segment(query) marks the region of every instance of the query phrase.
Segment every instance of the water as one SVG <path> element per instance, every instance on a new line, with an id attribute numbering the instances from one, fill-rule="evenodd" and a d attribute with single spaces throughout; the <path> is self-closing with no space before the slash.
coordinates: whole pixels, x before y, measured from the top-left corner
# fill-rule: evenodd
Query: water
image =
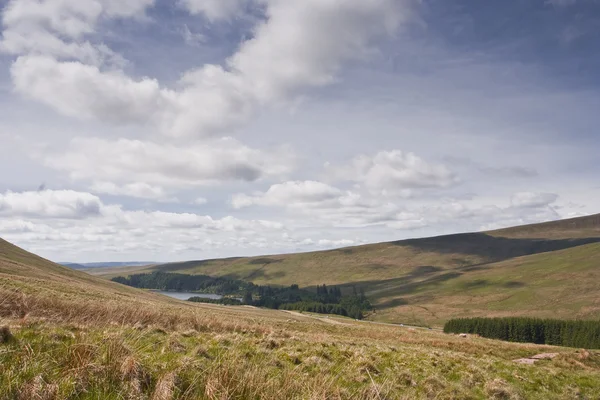
<path id="1" fill-rule="evenodd" d="M 157 293 L 181 300 L 187 300 L 192 297 L 197 297 L 218 300 L 224 297 L 223 296 L 215 294 L 196 293 L 190 292 L 184 292 L 162 291 L 155 291 Z"/>

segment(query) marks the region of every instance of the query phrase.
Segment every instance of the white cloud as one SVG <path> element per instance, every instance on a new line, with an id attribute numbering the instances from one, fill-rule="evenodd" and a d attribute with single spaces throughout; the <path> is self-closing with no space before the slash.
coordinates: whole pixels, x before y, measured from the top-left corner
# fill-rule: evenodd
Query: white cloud
<path id="1" fill-rule="evenodd" d="M 190 11 L 193 14 L 203 14 L 211 21 L 222 19 L 228 19 L 239 14 L 244 4 L 249 2 L 249 0 L 179 0 L 180 4 Z"/>
<path id="2" fill-rule="evenodd" d="M 118 196 L 125 196 L 137 198 L 158 200 L 162 201 L 177 202 L 177 199 L 169 196 L 162 187 L 153 186 L 143 182 L 137 182 L 121 185 L 117 185 L 111 182 L 96 182 L 91 185 L 90 189 L 94 192 Z"/>
<path id="3" fill-rule="evenodd" d="M 338 189 L 323 183 L 314 181 L 291 181 L 273 185 L 263 194 L 258 194 L 251 196 L 240 194 L 233 196 L 232 201 L 233 208 L 241 208 L 253 205 L 276 206 L 283 206 L 300 205 L 308 203 L 320 203 L 335 199 L 341 196 L 342 192 Z"/>
<path id="4" fill-rule="evenodd" d="M 45 190 L 36 192 L 22 192 L 18 193 L 10 191 L 0 195 L 0 215 L 9 216 L 20 216 L 48 218 L 87 218 L 101 215 L 102 207 L 102 203 L 99 198 L 91 194 L 67 190 L 55 191 Z"/>
<path id="5" fill-rule="evenodd" d="M 540 207 L 544 207 L 548 206 L 553 203 L 558 199 L 558 195 L 553 193 L 544 193 L 524 192 L 520 192 L 514 194 L 511 199 L 511 203 L 514 207 L 535 208 Z"/>
<path id="6" fill-rule="evenodd" d="M 286 148 L 269 151 L 261 151 L 250 148 L 231 138 L 226 138 L 194 143 L 184 146 L 125 139 L 110 141 L 98 138 L 73 139 L 68 148 L 57 153 L 44 152 L 38 155 L 48 167 L 69 173 L 72 179 L 99 182 L 110 182 L 115 185 L 143 182 L 148 185 L 176 188 L 183 188 L 190 186 L 215 184 L 226 181 L 255 181 L 264 177 L 285 175 L 293 168 L 294 158 Z"/>
<path id="7" fill-rule="evenodd" d="M 350 246 L 355 244 L 357 243 L 353 240 L 348 239 L 332 240 L 327 239 L 323 239 L 318 241 L 318 245 L 320 246 L 327 247 L 339 247 Z"/>
<path id="8" fill-rule="evenodd" d="M 412 189 L 445 188 L 458 182 L 457 176 L 444 165 L 428 163 L 413 153 L 405 153 L 399 150 L 382 151 L 372 156 L 361 155 L 355 158 L 350 165 L 339 167 L 327 167 L 327 174 L 335 180 L 359 182 L 369 189 L 384 194 L 399 194 L 409 195 Z"/>
<path id="9" fill-rule="evenodd" d="M 111 1 L 100 2 L 88 0 L 91 10 L 79 13 L 80 3 L 73 1 L 52 1 L 52 10 L 40 10 L 44 18 L 10 9 L 24 9 L 33 0 L 13 0 L 9 6 L 9 15 L 2 48 L 20 56 L 11 69 L 15 87 L 21 94 L 37 100 L 68 116 L 80 118 L 95 118 L 107 123 L 120 124 L 132 123 L 143 124 L 150 122 L 165 133 L 175 136 L 206 136 L 231 130 L 249 119 L 259 106 L 283 103 L 301 94 L 304 89 L 332 83 L 344 62 L 364 58 L 371 52 L 373 39 L 394 32 L 407 13 L 405 2 L 394 0 L 348 0 L 343 2 L 331 0 L 264 0 L 266 19 L 255 27 L 254 37 L 242 43 L 239 50 L 226 61 L 225 66 L 207 65 L 185 72 L 177 90 L 162 88 L 156 80 L 147 78 L 135 81 L 116 68 L 108 70 L 101 68 L 106 62 L 119 57 L 105 47 L 81 40 L 92 32 L 101 15 L 108 18 L 132 16 L 143 11 L 151 2 L 140 0 L 123 12 Z M 205 13 L 212 18 L 225 17 L 238 8 L 241 1 L 189 1 L 185 3 L 191 11 Z M 23 39 L 22 26 L 31 27 L 40 37 Z M 61 57 L 75 58 L 79 61 L 63 61 Z M 49 24 L 53 28 L 47 31 L 41 28 Z"/>
<path id="10" fill-rule="evenodd" d="M 207 199 L 202 197 L 197 197 L 193 202 L 193 204 L 198 205 L 204 205 L 208 203 L 208 201 Z"/>
<path id="11" fill-rule="evenodd" d="M 44 190 L 37 192 L 8 192 L 0 195 L 0 236 L 31 248 L 60 254 L 62 260 L 71 255 L 80 252 L 120 252 L 139 251 L 164 258 L 166 254 L 173 254 L 176 249 L 214 250 L 224 247 L 237 248 L 241 245 L 250 248 L 263 248 L 271 242 L 267 238 L 280 237 L 285 227 L 281 222 L 257 219 L 241 219 L 230 216 L 219 218 L 199 214 L 158 211 L 128 210 L 117 204 L 105 204 L 96 196 L 86 192 Z M 252 237 L 247 243 L 243 238 Z"/>
<path id="12" fill-rule="evenodd" d="M 234 208 L 241 208 L 253 206 L 260 206 L 286 208 L 292 215 L 299 216 L 313 224 L 321 226 L 353 227 L 373 225 L 386 225 L 390 223 L 405 220 L 407 216 L 398 205 L 383 199 L 351 191 L 344 191 L 321 182 L 313 181 L 292 181 L 273 185 L 265 193 L 254 193 L 253 195 L 239 194 L 233 196 L 231 202 Z"/>
<path id="13" fill-rule="evenodd" d="M 63 58 L 73 58 L 87 62 L 99 64 L 106 59 L 115 58 L 115 54 L 102 44 L 93 44 L 83 38 L 95 33 L 96 25 L 101 18 L 126 18 L 143 16 L 146 9 L 153 4 L 155 0 L 129 0 L 125 2 L 117 0 L 10 0 L 3 10 L 2 21 L 4 29 L 0 46 L 0 51 L 15 54 L 51 55 Z"/>
<path id="14" fill-rule="evenodd" d="M 331 83 L 343 61 L 365 57 L 370 48 L 369 44 L 372 38 L 394 32 L 405 15 L 407 9 L 403 1 L 391 0 L 374 0 L 367 2 L 356 0 L 339 1 L 333 0 L 313 0 L 295 1 L 267 0 L 267 21 L 257 27 L 254 38 L 243 43 L 240 49 L 228 62 L 229 67 L 245 79 L 245 83 L 254 87 L 252 91 L 261 102 L 284 96 L 304 86 L 318 86 Z"/>
<path id="15" fill-rule="evenodd" d="M 21 219 L 12 219 L 8 220 L 4 219 L 5 220 L 0 221 L 0 232 L 4 234 L 9 233 L 22 233 L 37 232 L 41 233 L 53 231 L 48 225 L 42 224 L 34 223 L 30 221 Z"/>
<path id="16" fill-rule="evenodd" d="M 83 64 L 79 62 L 60 62 L 51 57 L 43 56 L 22 56 L 17 59 L 11 68 L 11 72 L 15 89 L 23 95 L 45 103 L 65 115 L 82 119 L 98 118 L 106 122 L 121 124 L 132 123 L 144 124 L 150 121 L 160 124 L 162 115 L 170 106 L 173 94 L 160 88 L 156 80 L 145 78 L 139 81 L 132 80 L 120 72 L 101 72 L 98 67 Z"/>

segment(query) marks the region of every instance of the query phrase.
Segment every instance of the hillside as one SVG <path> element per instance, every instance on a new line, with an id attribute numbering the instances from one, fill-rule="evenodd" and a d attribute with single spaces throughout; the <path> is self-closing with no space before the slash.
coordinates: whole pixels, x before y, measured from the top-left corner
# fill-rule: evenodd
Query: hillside
<path id="1" fill-rule="evenodd" d="M 291 312 L 187 303 L 119 285 L 54 264 L 0 240 L 0 399 L 42 399 L 46 400 L 115 398 L 168 400 L 181 399 L 330 399 L 411 399 L 500 398 L 504 399 L 595 398 L 600 395 L 600 352 L 538 345 L 508 343 L 474 337 L 464 338 L 432 331 Z M 554 358 L 540 361 L 535 365 L 524 365 L 514 361 L 550 351 Z"/>
<path id="2" fill-rule="evenodd" d="M 127 287 L 57 264 L 26 251 L 5 241 L 0 238 L 0 294 L 9 290 L 18 290 L 23 293 L 28 294 L 46 295 L 50 296 L 58 294 L 62 297 L 69 295 L 95 299 L 100 298 L 113 299 L 116 295 L 126 298 L 138 300 L 154 300 L 163 298 L 146 292 Z"/>
<path id="3" fill-rule="evenodd" d="M 282 255 L 182 262 L 140 268 L 104 269 L 95 272 L 106 277 L 142 272 L 158 271 L 225 276 L 261 284 L 314 286 L 320 284 L 363 287 L 379 311 L 370 318 L 381 321 L 439 325 L 452 316 L 486 315 L 486 313 L 547 316 L 556 313 L 561 316 L 595 318 L 600 317 L 600 279 L 593 279 L 599 277 L 600 235 L 600 215 L 577 218 L 479 233 L 470 233 L 366 245 L 335 250 Z"/>

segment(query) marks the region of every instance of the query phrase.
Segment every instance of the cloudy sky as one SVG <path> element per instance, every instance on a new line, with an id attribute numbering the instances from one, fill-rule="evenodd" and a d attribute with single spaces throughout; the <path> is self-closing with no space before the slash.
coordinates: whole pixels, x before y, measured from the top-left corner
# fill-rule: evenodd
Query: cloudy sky
<path id="1" fill-rule="evenodd" d="M 592 0 L 169 0 L 0 0 L 2 28 L 0 39 L 0 237 L 57 261 L 166 261 L 316 250 L 373 242 L 501 227 L 600 212 L 600 3 Z"/>

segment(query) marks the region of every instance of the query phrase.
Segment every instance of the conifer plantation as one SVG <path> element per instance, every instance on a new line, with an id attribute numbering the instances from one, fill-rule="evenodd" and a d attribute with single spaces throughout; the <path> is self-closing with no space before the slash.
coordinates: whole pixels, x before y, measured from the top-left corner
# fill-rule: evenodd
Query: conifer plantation
<path id="1" fill-rule="evenodd" d="M 600 321 L 570 321 L 550 319 L 524 318 L 462 318 L 449 320 L 444 327 L 444 333 L 467 333 L 479 335 L 483 337 L 508 341 L 551 345 L 592 349 L 600 349 Z"/>

